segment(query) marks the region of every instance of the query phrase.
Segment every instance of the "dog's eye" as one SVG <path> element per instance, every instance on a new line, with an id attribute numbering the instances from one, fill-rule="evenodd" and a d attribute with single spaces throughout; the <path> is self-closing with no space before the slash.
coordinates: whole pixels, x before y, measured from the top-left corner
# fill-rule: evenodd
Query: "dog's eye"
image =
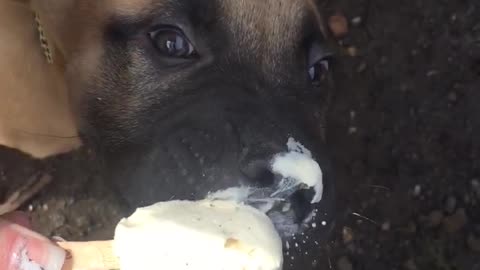
<path id="1" fill-rule="evenodd" d="M 329 59 L 325 59 L 319 60 L 318 62 L 311 66 L 309 68 L 308 72 L 310 80 L 314 83 L 322 82 L 330 69 Z"/>
<path id="2" fill-rule="evenodd" d="M 176 29 L 163 28 L 149 33 L 151 39 L 154 45 L 159 51 L 162 54 L 169 57 L 186 58 L 192 57 L 195 53 L 195 48 L 188 39 L 180 30 Z"/>
<path id="3" fill-rule="evenodd" d="M 330 63 L 332 55 L 329 51 L 321 47 L 318 43 L 314 43 L 311 48 L 309 52 L 308 59 L 308 74 L 309 78 L 313 84 L 317 84 L 323 81 L 327 75 L 330 69 Z"/>

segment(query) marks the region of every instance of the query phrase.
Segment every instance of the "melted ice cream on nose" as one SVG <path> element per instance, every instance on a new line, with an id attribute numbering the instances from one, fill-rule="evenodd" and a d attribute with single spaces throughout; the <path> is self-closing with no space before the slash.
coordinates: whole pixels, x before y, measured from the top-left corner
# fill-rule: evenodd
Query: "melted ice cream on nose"
<path id="1" fill-rule="evenodd" d="M 236 203 L 232 201 L 222 201 L 203 200 L 201 201 L 173 201 L 158 203 L 148 207 L 138 209 L 133 215 L 121 221 L 117 226 L 115 233 L 114 247 L 116 254 L 119 258 L 122 270 L 134 270 L 138 269 L 151 270 L 163 269 L 176 270 L 184 269 L 201 270 L 280 270 L 282 266 L 282 242 L 271 221 L 265 214 L 249 206 Z"/>
<path id="2" fill-rule="evenodd" d="M 282 177 L 279 183 L 275 186 L 263 188 L 258 188 L 246 186 L 233 187 L 223 190 L 212 192 L 207 195 L 207 199 L 222 200 L 230 200 L 239 203 L 255 204 L 259 210 L 266 213 L 279 203 L 287 202 L 289 196 L 299 189 L 313 189 L 315 193 L 311 201 L 312 204 L 320 202 L 323 194 L 323 176 L 322 171 L 318 163 L 313 159 L 310 151 L 300 143 L 293 138 L 289 138 L 287 144 L 288 151 L 276 154 L 270 162 L 272 172 Z"/>
<path id="3" fill-rule="evenodd" d="M 300 143 L 291 138 L 290 137 L 287 143 L 288 152 L 277 154 L 273 159 L 271 164 L 272 172 L 280 175 L 283 177 L 278 186 L 278 190 L 271 196 L 274 197 L 280 193 L 300 188 L 314 188 L 315 193 L 311 203 L 317 203 L 321 201 L 323 193 L 323 178 L 322 171 L 319 165 L 312 157 L 311 152 Z"/>

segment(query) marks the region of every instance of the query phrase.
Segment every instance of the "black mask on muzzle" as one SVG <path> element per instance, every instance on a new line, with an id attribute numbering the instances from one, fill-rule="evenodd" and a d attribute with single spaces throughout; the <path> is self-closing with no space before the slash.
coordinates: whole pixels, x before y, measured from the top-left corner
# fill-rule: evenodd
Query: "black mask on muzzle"
<path id="1" fill-rule="evenodd" d="M 221 97 L 217 95 L 215 99 L 200 99 L 174 114 L 152 115 L 153 119 L 161 119 L 154 124 L 150 138 L 141 143 L 104 153 L 110 178 L 130 209 L 124 215 L 130 215 L 136 208 L 167 200 L 196 200 L 203 199 L 215 192 L 233 188 L 248 187 L 250 192 L 239 199 L 265 212 L 271 219 L 284 241 L 285 269 L 293 265 L 295 269 L 311 269 L 312 258 L 320 252 L 322 244 L 328 236 L 333 224 L 334 206 L 334 190 L 330 166 L 321 144 L 302 122 L 300 115 L 293 110 L 293 103 L 286 102 L 274 104 L 256 99 Z M 272 170 L 272 161 L 278 155 L 289 151 L 287 145 L 288 139 L 297 141 L 310 150 L 313 158 L 321 168 L 323 185 L 322 198 L 319 202 L 312 203 L 316 190 L 307 186 L 288 184 L 288 180 L 278 173 Z"/>

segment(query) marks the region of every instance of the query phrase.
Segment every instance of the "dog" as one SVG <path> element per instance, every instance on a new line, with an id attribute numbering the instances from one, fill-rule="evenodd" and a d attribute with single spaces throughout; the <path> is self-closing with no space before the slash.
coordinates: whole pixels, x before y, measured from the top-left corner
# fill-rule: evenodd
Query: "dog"
<path id="1" fill-rule="evenodd" d="M 4 57 L 0 72 L 0 144 L 17 149 L 38 158 L 69 152 L 85 144 L 93 147 L 101 160 L 98 164 L 113 188 L 117 189 L 131 209 L 164 200 L 205 198 L 210 192 L 240 185 L 267 187 L 278 184 L 279 178 L 271 170 L 269 160 L 277 153 L 284 151 L 289 138 L 294 138 L 311 151 L 324 173 L 324 194 L 320 203 L 310 204 L 313 190 L 301 189 L 286 198 L 291 208 L 272 211 L 269 215 L 285 241 L 301 241 L 299 248 L 285 251 L 296 269 L 312 269 L 311 260 L 300 259 L 317 251 L 319 241 L 327 236 L 332 224 L 334 200 L 332 174 L 327 152 L 322 142 L 322 121 L 331 91 L 331 76 L 332 52 L 318 3 L 310 0 L 31 0 L 9 0 L 0 4 L 0 51 Z"/>

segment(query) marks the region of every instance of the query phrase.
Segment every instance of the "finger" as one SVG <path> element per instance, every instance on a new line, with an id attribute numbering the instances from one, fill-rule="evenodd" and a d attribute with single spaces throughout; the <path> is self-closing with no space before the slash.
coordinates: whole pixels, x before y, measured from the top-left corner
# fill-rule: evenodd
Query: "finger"
<path id="1" fill-rule="evenodd" d="M 23 212 L 18 211 L 14 211 L 3 216 L 1 217 L 11 222 L 17 224 L 26 228 L 31 228 L 31 223 L 29 218 L 27 214 Z"/>
<path id="2" fill-rule="evenodd" d="M 65 257 L 65 251 L 51 243 L 48 239 L 36 233 L 16 224 L 6 221 L 0 219 L 0 245 L 4 247 L 0 253 L 0 269 L 5 270 L 35 269 L 54 270 L 59 270 L 62 268 Z"/>

